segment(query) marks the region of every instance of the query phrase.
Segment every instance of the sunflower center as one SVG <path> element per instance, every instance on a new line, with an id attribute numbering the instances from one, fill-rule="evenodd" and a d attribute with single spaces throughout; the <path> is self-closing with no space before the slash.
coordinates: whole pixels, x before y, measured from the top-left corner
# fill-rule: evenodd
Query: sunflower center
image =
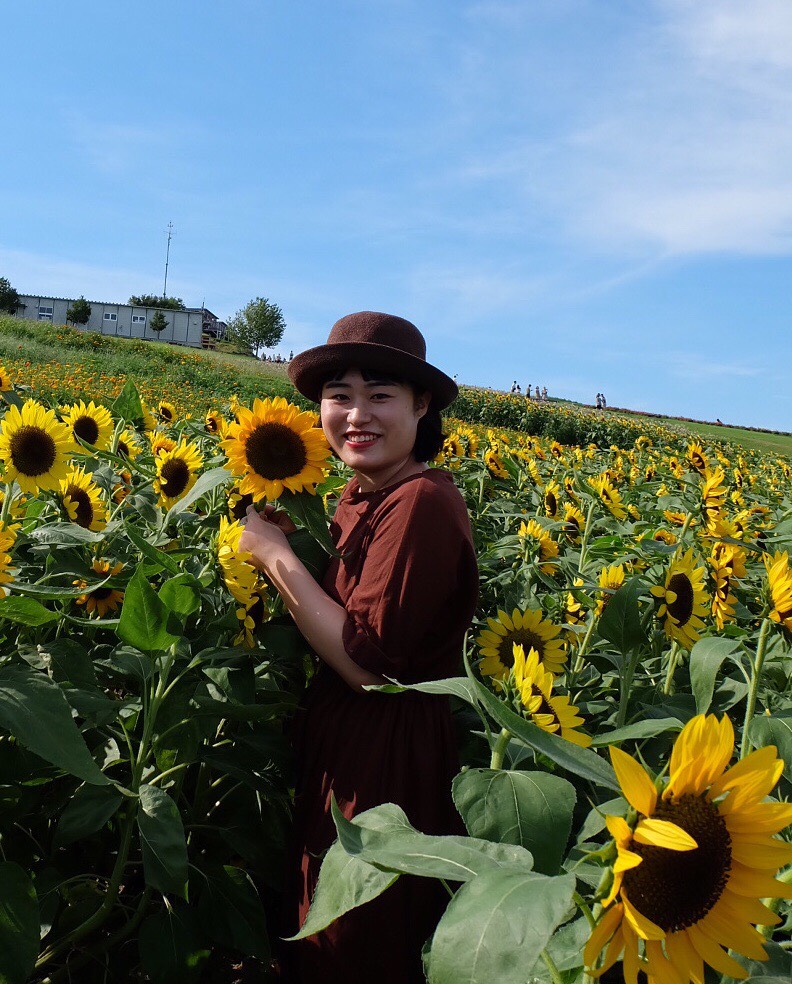
<path id="1" fill-rule="evenodd" d="M 190 468 L 182 458 L 171 458 L 162 465 L 160 473 L 160 480 L 162 491 L 167 498 L 174 498 L 181 496 L 188 487 L 190 476 Z"/>
<path id="2" fill-rule="evenodd" d="M 547 509 L 550 513 L 552 517 L 556 514 L 558 507 L 557 500 L 555 496 L 552 492 L 548 492 L 545 497 L 545 501 Z"/>
<path id="3" fill-rule="evenodd" d="M 93 590 L 91 594 L 95 600 L 100 601 L 108 599 L 113 593 L 115 589 L 105 586 Z"/>
<path id="4" fill-rule="evenodd" d="M 245 451 L 246 459 L 251 469 L 266 480 L 281 480 L 299 474 L 307 462 L 306 449 L 300 436 L 284 424 L 271 422 L 258 425 L 251 433 L 245 442 Z"/>
<path id="5" fill-rule="evenodd" d="M 94 519 L 94 508 L 89 494 L 83 489 L 71 484 L 66 491 L 66 495 L 76 506 L 76 513 L 73 521 L 79 525 L 87 529 L 89 528 Z"/>
<path id="6" fill-rule="evenodd" d="M 237 501 L 231 507 L 231 512 L 235 520 L 240 520 L 246 515 L 248 507 L 254 503 L 254 500 L 252 494 L 245 494 L 238 497 Z"/>
<path id="7" fill-rule="evenodd" d="M 507 668 L 511 668 L 514 664 L 513 649 L 513 644 L 522 645 L 525 653 L 529 653 L 531 648 L 535 649 L 541 662 L 544 658 L 545 648 L 544 641 L 540 635 L 528 629 L 515 629 L 510 631 L 501 643 L 499 657 L 502 664 Z"/>
<path id="8" fill-rule="evenodd" d="M 49 472 L 55 463 L 57 456 L 57 449 L 55 441 L 46 431 L 39 427 L 31 425 L 26 425 L 19 428 L 10 439 L 10 453 L 11 461 L 18 472 L 29 477 L 34 477 Z"/>
<path id="9" fill-rule="evenodd" d="M 89 416 L 81 416 L 73 423 L 73 431 L 76 436 L 87 443 L 95 445 L 99 435 L 99 427 L 95 419 Z"/>
<path id="10" fill-rule="evenodd" d="M 532 696 L 540 698 L 539 706 L 531 713 L 536 714 L 551 715 L 555 721 L 556 715 L 555 711 L 547 699 L 544 694 L 536 684 L 531 684 L 531 692 Z"/>
<path id="11" fill-rule="evenodd" d="M 171 422 L 173 419 L 173 414 L 169 407 L 161 406 L 159 411 L 162 419 L 167 422 Z"/>
<path id="12" fill-rule="evenodd" d="M 684 573 L 677 573 L 670 578 L 667 590 L 673 591 L 676 595 L 676 599 L 667 606 L 669 614 L 675 619 L 679 626 L 684 626 L 689 620 L 693 612 L 694 598 L 693 586 L 689 578 Z"/>
<path id="13" fill-rule="evenodd" d="M 130 452 L 128 444 L 122 440 L 119 440 L 117 444 L 117 453 L 121 456 L 129 458 Z"/>
<path id="14" fill-rule="evenodd" d="M 623 885 L 628 898 L 638 911 L 667 933 L 682 931 L 702 920 L 721 898 L 731 869 L 731 839 L 724 820 L 715 806 L 702 796 L 687 794 L 659 806 L 652 817 L 672 822 L 690 834 L 699 845 L 695 850 L 682 852 L 631 842 L 630 849 L 642 857 L 642 864 L 625 872 Z"/>

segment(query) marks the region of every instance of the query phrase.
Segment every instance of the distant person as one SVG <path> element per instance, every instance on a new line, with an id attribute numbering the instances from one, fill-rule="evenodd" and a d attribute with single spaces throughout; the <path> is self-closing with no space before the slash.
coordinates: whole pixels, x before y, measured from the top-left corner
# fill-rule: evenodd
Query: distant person
<path id="1" fill-rule="evenodd" d="M 719 425 L 723 426 L 723 423 L 721 419 L 720 418 L 716 418 L 716 423 Z"/>
<path id="2" fill-rule="evenodd" d="M 519 383 L 517 383 L 516 386 L 516 394 L 521 395 L 522 393 Z"/>
<path id="3" fill-rule="evenodd" d="M 510 394 L 512 394 L 516 393 L 517 382 L 514 380 L 511 386 L 510 390 Z"/>
<path id="4" fill-rule="evenodd" d="M 545 401 L 547 400 L 547 395 L 548 395 L 546 386 L 545 388 L 544 386 L 542 389 L 542 400 Z"/>
<path id="5" fill-rule="evenodd" d="M 541 400 L 541 396 L 540 389 L 537 384 L 535 387 L 535 398 L 538 402 L 539 401 Z"/>
<path id="6" fill-rule="evenodd" d="M 290 362 L 293 358 L 294 357 L 293 350 L 290 350 L 289 356 L 289 360 Z"/>
<path id="7" fill-rule="evenodd" d="M 605 394 L 601 394 L 601 408 L 606 410 L 607 406 L 606 399 L 604 395 Z"/>
<path id="8" fill-rule="evenodd" d="M 602 398 L 600 393 L 598 392 L 596 395 L 596 408 L 598 409 L 602 409 Z"/>

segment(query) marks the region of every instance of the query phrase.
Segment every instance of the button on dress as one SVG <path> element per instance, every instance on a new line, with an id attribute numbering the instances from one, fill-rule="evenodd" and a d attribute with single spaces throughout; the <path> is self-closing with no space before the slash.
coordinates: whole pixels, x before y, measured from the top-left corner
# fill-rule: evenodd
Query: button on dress
<path id="1" fill-rule="evenodd" d="M 341 495 L 330 531 L 342 557 L 331 560 L 322 586 L 347 612 L 342 641 L 349 657 L 366 670 L 407 684 L 459 675 L 464 636 L 474 614 L 478 589 L 478 574 L 467 508 L 448 471 L 429 469 L 375 492 L 363 493 L 354 478 Z M 305 919 L 324 855 L 337 836 L 330 810 L 331 792 L 347 818 L 387 801 L 400 805 L 415 828 L 429 834 L 465 833 L 451 798 L 451 783 L 460 766 L 448 698 L 411 692 L 398 695 L 354 691 L 329 667 L 322 662 L 296 715 L 294 740 L 297 765 L 294 862 L 286 890 L 287 923 L 292 934 Z M 298 943 L 286 944 L 284 980 L 300 984 L 422 984 L 421 949 L 432 933 L 449 899 L 444 887 L 436 880 L 404 875 L 379 898 L 341 917 L 323 932 Z"/>

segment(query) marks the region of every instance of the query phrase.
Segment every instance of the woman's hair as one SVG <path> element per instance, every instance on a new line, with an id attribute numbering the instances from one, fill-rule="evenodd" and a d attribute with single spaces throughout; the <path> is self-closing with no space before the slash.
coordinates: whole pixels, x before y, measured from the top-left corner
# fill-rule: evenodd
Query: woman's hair
<path id="1" fill-rule="evenodd" d="M 441 415 L 432 398 L 426 412 L 418 422 L 415 442 L 411 453 L 417 462 L 427 462 L 434 459 L 442 449 L 446 437 L 443 433 Z M 416 397 L 422 395 L 425 391 L 422 387 L 412 381 L 392 373 L 361 368 L 360 373 L 365 382 L 374 381 L 402 385 L 410 388 Z M 323 379 L 322 386 L 327 382 L 340 380 L 350 367 L 347 367 Z"/>

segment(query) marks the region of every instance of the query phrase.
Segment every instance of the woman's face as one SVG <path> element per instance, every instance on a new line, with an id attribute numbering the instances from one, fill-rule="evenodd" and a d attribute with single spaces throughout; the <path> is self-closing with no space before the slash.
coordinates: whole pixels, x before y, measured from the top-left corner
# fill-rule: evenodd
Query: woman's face
<path id="1" fill-rule="evenodd" d="M 333 450 L 343 462 L 365 477 L 375 487 L 398 472 L 401 467 L 409 462 L 415 463 L 412 453 L 419 420 L 426 414 L 431 394 L 416 396 L 409 385 L 379 380 L 374 372 L 368 371 L 366 380 L 358 369 L 349 369 L 336 379 L 326 382 L 322 388 L 321 419 L 324 432 Z"/>

